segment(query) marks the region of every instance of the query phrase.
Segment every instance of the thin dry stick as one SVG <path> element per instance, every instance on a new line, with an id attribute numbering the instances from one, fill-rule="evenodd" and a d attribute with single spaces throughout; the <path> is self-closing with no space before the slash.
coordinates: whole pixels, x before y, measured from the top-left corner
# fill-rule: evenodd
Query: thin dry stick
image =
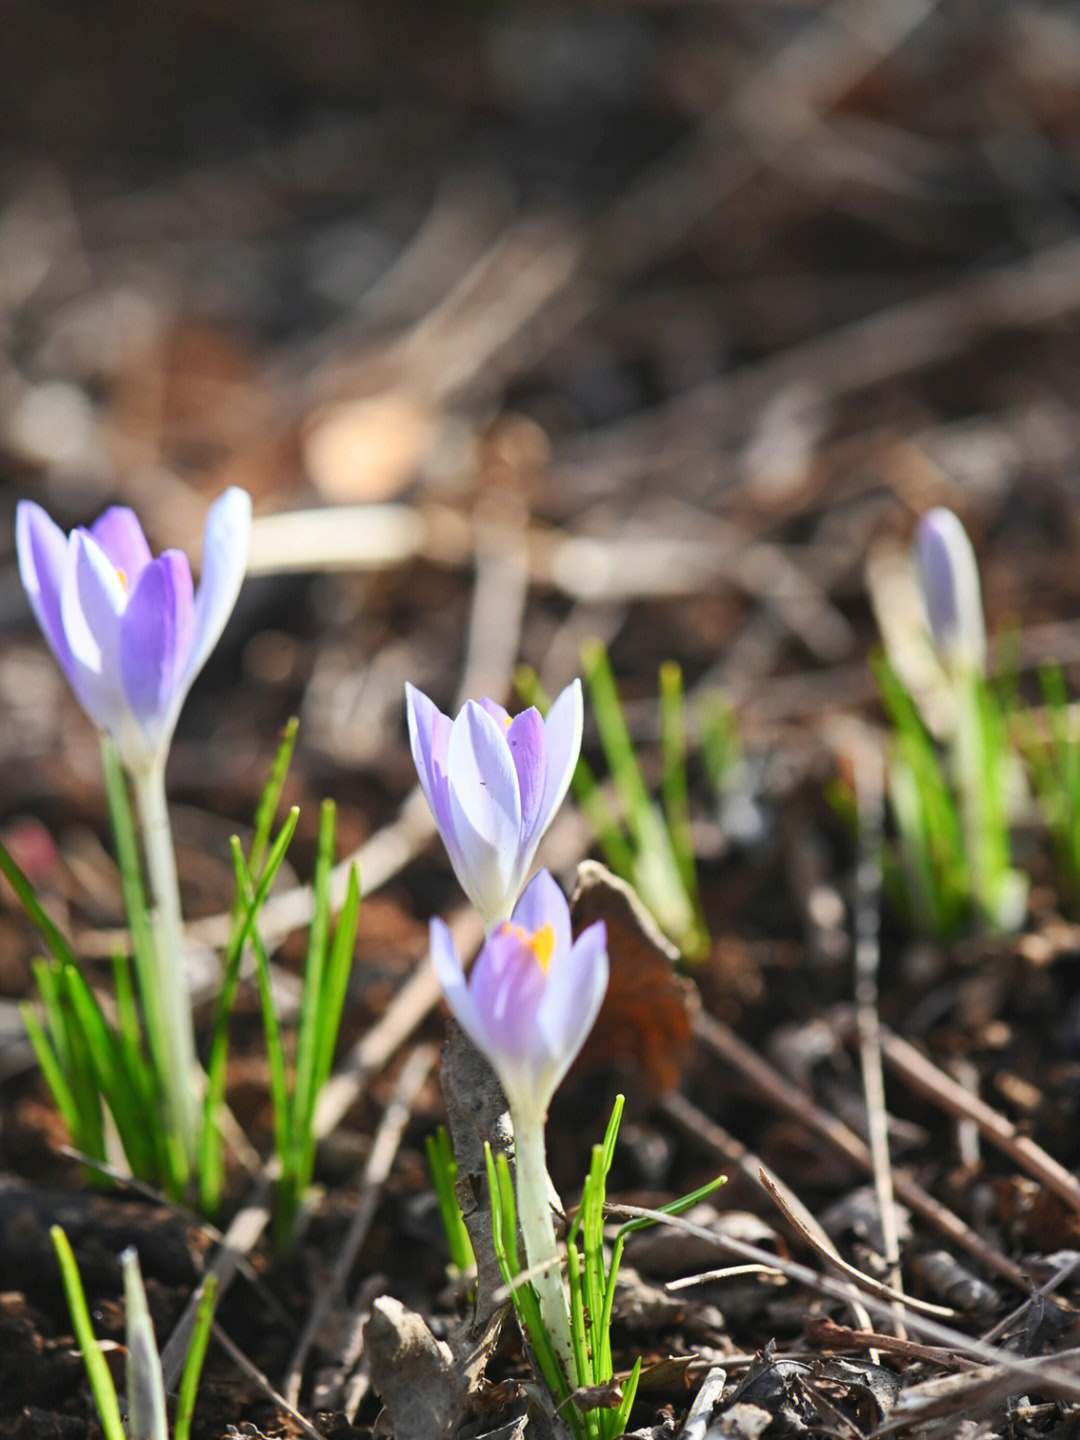
<path id="1" fill-rule="evenodd" d="M 1044 1392 L 1072 1401 L 1080 1401 L 1080 1376 L 1063 1367 L 1059 1361 L 1073 1358 L 1076 1351 L 1050 1358 L 1023 1359 L 1008 1351 L 992 1347 L 913 1310 L 907 1298 L 900 1302 L 904 1307 L 909 1328 L 922 1334 L 934 1343 L 947 1347 L 986 1366 L 996 1367 L 1027 1385 L 1036 1385 Z M 852 1300 L 852 1287 L 803 1265 L 775 1256 L 731 1235 L 720 1235 L 680 1217 L 632 1205 L 612 1204 L 607 1208 L 613 1218 L 646 1219 L 678 1229 L 743 1258 L 778 1271 L 793 1282 L 847 1304 Z M 867 1294 L 862 1297 L 870 1312 L 891 1318 L 893 1303 Z M 702 1277 L 688 1277 L 664 1286 L 668 1291 L 686 1289 Z"/>
<path id="2" fill-rule="evenodd" d="M 945 1318 L 955 1318 L 957 1312 L 949 1308 L 908 1297 L 859 1270 L 837 1254 L 834 1246 L 824 1250 L 817 1244 L 816 1239 L 791 1212 L 786 1199 L 772 1183 L 771 1178 L 762 1172 L 761 1182 L 785 1217 L 801 1236 L 804 1241 L 829 1265 L 836 1269 L 860 1289 L 883 1300 L 887 1300 L 920 1314 Z"/>
<path id="3" fill-rule="evenodd" d="M 414 1050 L 403 1068 L 375 1135 L 365 1166 L 356 1210 L 328 1280 L 319 1290 L 289 1364 L 282 1387 L 289 1404 L 296 1405 L 307 1357 L 328 1311 L 344 1292 L 347 1277 L 370 1227 L 381 1192 L 388 1178 L 419 1092 L 429 1076 L 437 1058 L 435 1046 L 423 1045 Z"/>
<path id="4" fill-rule="evenodd" d="M 868 1138 L 873 1167 L 874 1186 L 881 1227 L 883 1254 L 893 1290 L 903 1293 L 893 1174 L 890 1154 L 879 1031 L 878 978 L 880 955 L 880 898 L 884 813 L 884 779 L 881 753 L 861 734 L 855 734 L 850 751 L 853 760 L 857 810 L 860 823 L 860 850 L 854 923 L 854 984 L 860 1060 L 867 1111 Z M 894 1320 L 896 1337 L 905 1338 L 899 1311 Z"/>
<path id="5" fill-rule="evenodd" d="M 211 1275 L 216 1277 L 219 1297 L 223 1295 L 239 1268 L 256 1244 L 270 1218 L 269 1196 L 280 1169 L 274 1157 L 256 1179 L 247 1201 L 231 1222 L 211 1267 L 189 1301 L 161 1354 L 164 1385 L 167 1393 L 175 1388 L 184 1366 L 200 1303 Z"/>
<path id="6" fill-rule="evenodd" d="M 736 1164 L 753 1183 L 762 1187 L 771 1196 L 782 1195 L 785 1203 L 785 1213 L 794 1217 L 801 1232 L 814 1236 L 818 1252 L 841 1258 L 831 1239 L 793 1191 L 754 1154 L 678 1092 L 672 1092 L 661 1099 L 661 1108 L 680 1126 L 723 1158 Z M 869 1329 L 870 1319 L 864 1307 L 856 1304 L 852 1312 L 860 1326 Z"/>
<path id="7" fill-rule="evenodd" d="M 1033 1291 L 1031 1297 L 1004 1317 L 981 1337 L 986 1343 L 991 1343 L 1011 1328 L 1024 1314 L 1032 1300 L 1052 1297 L 1059 1286 L 1074 1273 L 1080 1264 L 1080 1254 L 1073 1252 L 1070 1256 L 1043 1285 Z M 1058 1305 L 1064 1303 L 1057 1300 Z"/>
<path id="8" fill-rule="evenodd" d="M 702 1012 L 695 1021 L 698 1035 L 714 1052 L 747 1077 L 762 1094 L 825 1138 L 862 1170 L 872 1174 L 872 1158 L 865 1143 L 839 1120 L 823 1111 L 807 1096 L 783 1077 L 721 1022 Z M 919 1186 L 906 1172 L 896 1171 L 893 1177 L 897 1196 L 953 1242 L 978 1258 L 991 1269 L 1025 1292 L 1030 1288 L 1028 1277 L 1015 1263 L 989 1246 L 957 1216 Z"/>
<path id="9" fill-rule="evenodd" d="M 1004 1398 L 1018 1392 L 1018 1376 L 1013 1368 L 1003 1365 L 991 1365 L 961 1374 L 938 1378 L 911 1387 L 901 1394 L 887 1417 L 871 1433 L 876 1438 L 904 1428 L 913 1434 L 934 1432 L 920 1431 L 919 1427 L 936 1418 L 971 1417 L 977 1407 L 985 1412 Z M 1045 1372 L 1038 1372 L 1039 1360 L 1025 1362 L 1032 1366 L 1025 1385 L 1046 1393 L 1056 1393 L 1054 1385 L 1046 1383 Z M 1077 1350 L 1058 1352 L 1054 1372 L 1062 1373 L 1061 1362 L 1075 1361 L 1080 1355 Z M 937 1433 L 953 1434 L 952 1428 Z"/>
<path id="10" fill-rule="evenodd" d="M 814 1347 L 829 1351 L 878 1351 L 895 1355 L 908 1360 L 926 1361 L 951 1371 L 978 1368 L 978 1362 L 956 1355 L 951 1349 L 923 1344 L 912 1340 L 874 1331 L 859 1331 L 841 1325 L 825 1316 L 810 1322 L 807 1326 L 807 1338 Z"/>
<path id="11" fill-rule="evenodd" d="M 214 1338 L 243 1373 L 253 1380 L 266 1395 L 296 1423 L 310 1440 L 325 1440 L 325 1436 L 317 1429 L 274 1388 L 269 1380 L 239 1348 L 215 1321 L 211 1329 Z"/>
<path id="12" fill-rule="evenodd" d="M 916 1091 L 935 1102 L 952 1115 L 973 1121 L 988 1140 L 1056 1195 L 1072 1210 L 1080 1213 L 1080 1184 L 1073 1175 L 1030 1138 L 1021 1134 L 1007 1118 L 976 1097 L 941 1070 L 910 1043 L 883 1028 L 882 1033 L 882 1050 L 886 1063 Z"/>

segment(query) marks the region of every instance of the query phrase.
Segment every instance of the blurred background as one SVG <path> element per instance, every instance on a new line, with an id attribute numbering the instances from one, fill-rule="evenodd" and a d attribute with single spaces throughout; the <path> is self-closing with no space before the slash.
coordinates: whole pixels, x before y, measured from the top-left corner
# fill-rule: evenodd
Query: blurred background
<path id="1" fill-rule="evenodd" d="M 5 0 L 0 10 L 0 777 L 3 815 L 71 816 L 99 803 L 96 744 L 29 618 L 12 553 L 13 505 L 30 494 L 69 527 L 118 502 L 136 507 L 155 546 L 198 547 L 206 504 L 229 483 L 249 488 L 257 511 L 250 580 L 227 638 L 184 710 L 171 772 L 177 793 L 245 814 L 283 719 L 300 713 L 304 784 L 346 797 L 346 835 L 357 842 L 389 815 L 410 781 L 400 710 L 405 678 L 450 706 L 461 684 L 507 697 L 514 663 L 526 659 L 553 691 L 577 671 L 584 637 L 605 639 L 626 693 L 654 695 L 658 661 L 677 656 L 691 686 L 722 685 L 751 741 L 807 747 L 834 712 L 864 705 L 875 692 L 864 657 L 876 633 L 865 588 L 868 555 L 888 536 L 906 543 L 917 513 L 937 502 L 960 511 L 981 554 L 991 627 L 1017 620 L 1026 654 L 1076 659 L 1077 444 L 1080 437 L 1080 15 L 1070 3 L 877 0 L 560 4 L 238 0 Z"/>

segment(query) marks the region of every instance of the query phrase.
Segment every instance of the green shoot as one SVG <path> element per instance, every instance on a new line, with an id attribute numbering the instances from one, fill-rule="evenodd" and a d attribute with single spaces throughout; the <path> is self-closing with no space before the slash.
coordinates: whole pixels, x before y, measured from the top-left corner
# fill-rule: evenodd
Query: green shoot
<path id="1" fill-rule="evenodd" d="M 314 882 L 315 907 L 304 978 L 303 996 L 291 1087 L 285 1052 L 273 1001 L 268 958 L 254 923 L 248 932 L 254 954 L 269 1063 L 276 1149 L 280 1167 L 275 1232 L 279 1245 L 286 1243 L 313 1176 L 316 1145 L 313 1124 L 318 1097 L 331 1069 L 353 956 L 359 915 L 360 893 L 356 868 L 350 872 L 345 900 L 332 940 L 329 922 L 329 893 L 335 834 L 335 809 L 330 801 L 323 806 Z M 256 892 L 240 846 L 234 840 L 233 857 L 239 894 L 254 900 Z"/>
<path id="2" fill-rule="evenodd" d="M 50 1232 L 60 1265 L 61 1275 L 77 1342 L 81 1351 L 90 1386 L 106 1440 L 126 1440 L 115 1385 L 100 1345 L 94 1333 L 89 1311 L 76 1260 L 62 1227 L 53 1226 Z"/>
<path id="3" fill-rule="evenodd" d="M 434 1135 L 429 1135 L 425 1142 L 426 1153 L 441 1217 L 449 1248 L 452 1272 L 456 1275 L 465 1275 L 475 1271 L 475 1256 L 456 1191 L 458 1168 L 448 1133 L 444 1126 L 439 1126 Z"/>
<path id="4" fill-rule="evenodd" d="M 685 705 L 681 672 L 672 661 L 662 667 L 660 676 L 661 802 L 653 800 L 637 759 L 606 651 L 599 642 L 590 642 L 582 650 L 584 673 L 617 804 L 613 806 L 586 760 L 579 760 L 573 779 L 574 792 L 592 826 L 608 866 L 634 887 L 660 926 L 689 960 L 699 959 L 708 951 L 710 940 L 701 907 L 690 827 Z M 524 699 L 544 712 L 550 701 L 532 671 L 520 670 L 516 681 Z"/>
<path id="5" fill-rule="evenodd" d="M 914 701 L 890 663 L 882 657 L 876 667 L 884 702 L 895 730 L 889 777 L 889 795 L 899 835 L 898 860 L 887 874 L 897 887 L 901 904 L 920 929 L 948 939 L 974 920 L 994 932 L 1015 930 L 1023 920 L 1027 890 L 1026 877 L 1012 867 L 1009 828 L 1009 786 L 1014 761 L 1003 708 L 987 681 L 973 670 L 956 675 L 953 690 L 956 712 L 950 745 L 943 751 L 934 741 Z"/>
<path id="6" fill-rule="evenodd" d="M 167 1408 L 160 1360 L 135 1249 L 126 1250 L 121 1257 L 124 1273 L 127 1351 L 126 1381 L 129 1421 L 125 1431 L 114 1381 L 93 1328 L 79 1270 L 70 1244 L 61 1226 L 53 1226 L 50 1232 L 57 1255 L 70 1314 L 105 1440 L 167 1440 Z M 210 1276 L 204 1286 L 180 1381 L 174 1440 L 189 1440 L 196 1394 L 211 1332 L 217 1287 L 216 1277 Z"/>

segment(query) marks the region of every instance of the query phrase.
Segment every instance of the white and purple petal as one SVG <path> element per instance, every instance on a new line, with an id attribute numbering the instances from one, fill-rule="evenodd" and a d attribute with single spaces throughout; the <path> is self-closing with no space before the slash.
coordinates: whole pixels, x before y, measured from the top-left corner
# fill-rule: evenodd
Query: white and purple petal
<path id="1" fill-rule="evenodd" d="M 16 546 L 21 580 L 42 631 L 62 668 L 71 679 L 71 655 L 62 620 L 61 603 L 64 575 L 69 563 L 69 539 L 41 507 L 32 501 L 19 501 L 16 513 Z"/>
<path id="2" fill-rule="evenodd" d="M 447 756 L 450 807 L 462 871 L 457 876 L 484 918 L 486 928 L 508 915 L 516 894 L 516 875 L 521 829 L 520 797 L 517 776 L 508 746 L 497 722 L 475 702 L 468 701 L 453 725 Z"/>
<path id="3" fill-rule="evenodd" d="M 115 569 L 121 574 L 122 582 L 129 594 L 133 590 L 145 566 L 151 562 L 152 554 L 141 526 L 133 511 L 126 507 L 116 506 L 106 510 L 91 526 L 89 532 Z"/>
<path id="4" fill-rule="evenodd" d="M 559 696 L 545 716 L 546 770 L 543 796 L 535 823 L 534 834 L 537 840 L 542 836 L 565 797 L 580 755 L 583 727 L 583 698 L 580 680 L 575 679 Z"/>
<path id="5" fill-rule="evenodd" d="M 120 657 L 125 693 L 136 719 L 150 730 L 162 725 L 172 706 L 179 681 L 190 653 L 194 626 L 192 577 L 186 556 L 175 549 L 150 562 L 141 573 L 123 615 L 120 628 Z"/>
<path id="6" fill-rule="evenodd" d="M 73 665 L 69 677 L 79 699 L 95 724 L 113 734 L 127 709 L 122 687 L 120 652 L 120 622 L 126 603 L 125 589 L 114 567 L 86 529 L 74 531 L 71 540 L 71 553 L 61 592 L 61 615 Z"/>
<path id="7" fill-rule="evenodd" d="M 424 693 L 406 681 L 406 710 L 411 752 L 421 786 L 432 810 L 436 810 L 435 797 L 438 789 L 437 772 L 445 775 L 447 754 L 452 723 Z"/>
<path id="8" fill-rule="evenodd" d="M 981 671 L 985 668 L 987 643 L 977 562 L 971 542 L 960 519 L 946 507 L 936 507 L 923 516 L 917 529 L 915 548 L 921 586 L 932 638 L 946 664 L 970 665 Z"/>
<path id="9" fill-rule="evenodd" d="M 554 1084 L 561 1080 L 579 1052 L 595 1022 L 607 988 L 609 971 L 604 922 L 598 921 L 584 930 L 569 952 L 556 950 L 549 973 L 547 990 L 537 1016 L 537 1026 L 552 1054 L 565 1061 Z"/>
<path id="10" fill-rule="evenodd" d="M 194 630 L 190 652 L 179 685 L 180 704 L 217 643 L 235 606 L 246 570 L 251 523 L 251 499 L 247 492 L 237 487 L 229 487 L 210 508 L 205 525 L 199 584 L 194 601 Z"/>
<path id="11" fill-rule="evenodd" d="M 555 964 L 556 957 L 569 955 L 572 939 L 569 907 L 560 887 L 548 871 L 542 870 L 536 874 L 523 891 L 513 911 L 513 922 L 532 935 L 547 925 L 552 925 L 554 944 L 551 964 Z"/>
<path id="12" fill-rule="evenodd" d="M 113 736 L 125 766 L 134 770 L 162 760 L 187 690 L 223 628 L 242 579 L 250 519 L 250 501 L 242 491 L 230 489 L 211 509 L 206 528 L 203 584 L 194 596 L 187 558 L 173 550 L 154 561 L 138 520 L 127 507 L 111 507 L 88 529 L 77 529 L 67 538 L 39 506 L 23 501 L 17 511 L 16 536 L 21 576 L 39 624 L 87 714 L 96 725 Z"/>
<path id="13" fill-rule="evenodd" d="M 522 842 L 528 842 L 533 835 L 542 804 L 547 770 L 547 747 L 544 723 L 537 709 L 530 707 L 511 721 L 505 731 L 505 738 L 518 778 L 521 818 L 520 835 Z"/>

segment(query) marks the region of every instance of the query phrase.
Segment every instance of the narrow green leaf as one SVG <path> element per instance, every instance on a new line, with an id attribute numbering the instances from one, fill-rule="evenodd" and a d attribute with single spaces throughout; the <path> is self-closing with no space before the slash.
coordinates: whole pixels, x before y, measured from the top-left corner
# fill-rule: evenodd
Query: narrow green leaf
<path id="1" fill-rule="evenodd" d="M 661 665 L 659 673 L 661 755 L 661 794 L 671 843 L 687 895 L 697 896 L 697 877 L 690 827 L 689 789 L 687 775 L 687 750 L 685 705 L 681 667 L 676 662 L 668 661 Z"/>
<path id="2" fill-rule="evenodd" d="M 82 1129 L 82 1115 L 67 1080 L 67 1076 L 50 1039 L 40 1021 L 32 1004 L 27 1002 L 20 1006 L 20 1014 L 47 1085 L 76 1146 L 87 1154 L 94 1154 L 96 1158 L 102 1158 L 86 1142 Z"/>
<path id="3" fill-rule="evenodd" d="M 299 722 L 298 718 L 292 716 L 286 725 L 269 776 L 260 796 L 255 815 L 254 833 L 248 859 L 248 866 L 253 876 L 260 877 L 263 860 L 266 854 L 274 819 L 281 797 L 297 741 Z"/>
<path id="4" fill-rule="evenodd" d="M 218 1112 L 224 1101 L 228 1047 L 228 1026 L 237 991 L 240 967 L 247 938 L 284 859 L 298 823 L 299 809 L 293 806 L 272 847 L 253 895 L 246 899 L 240 894 L 239 909 L 224 959 L 222 981 L 214 1015 L 201 1141 L 199 1171 L 201 1204 L 206 1211 L 213 1214 L 220 1202 L 224 1171 Z"/>
<path id="5" fill-rule="evenodd" d="M 65 937 L 43 908 L 30 881 L 4 846 L 0 842 L 0 870 L 9 882 L 25 912 L 38 931 L 51 955 L 59 962 L 75 962 L 74 952 Z"/>
<path id="6" fill-rule="evenodd" d="M 196 1396 L 211 1333 L 218 1288 L 217 1275 L 209 1274 L 203 1283 L 183 1370 L 180 1378 L 175 1423 L 174 1440 L 189 1440 Z"/>
<path id="7" fill-rule="evenodd" d="M 643 779 L 617 692 L 609 659 L 605 648 L 599 641 L 591 641 L 582 647 L 582 660 L 600 738 L 610 770 L 623 806 L 627 824 L 639 848 L 650 838 L 650 825 L 645 816 L 653 812 L 653 802 Z"/>
<path id="8" fill-rule="evenodd" d="M 62 1279 L 75 1333 L 106 1440 L 126 1440 L 115 1388 L 107 1363 L 94 1333 L 75 1257 L 64 1231 L 58 1226 L 52 1226 L 50 1232 L 60 1265 Z"/>
<path id="9" fill-rule="evenodd" d="M 617 1410 L 613 1412 L 611 1428 L 604 1440 L 616 1440 L 625 1433 L 636 1396 L 642 1369 L 642 1359 L 639 1355 L 623 1388 L 623 1397 Z"/>
<path id="10" fill-rule="evenodd" d="M 332 1069 L 335 1048 L 354 958 L 361 897 L 359 873 L 354 865 L 348 875 L 345 899 L 341 910 L 321 988 L 316 1034 L 317 1039 L 307 1112 L 303 1120 L 308 1127 L 313 1119 L 318 1096 Z"/>
<path id="11" fill-rule="evenodd" d="M 333 864 L 336 827 L 336 807 L 328 799 L 322 805 L 313 880 L 313 913 L 309 932 L 301 1010 L 297 1033 L 294 1090 L 294 1118 L 298 1123 L 291 1127 L 292 1144 L 302 1144 L 302 1118 L 313 1114 L 315 1102 L 313 1087 L 319 1042 L 320 1013 L 324 974 L 328 958 L 330 921 L 330 877 Z"/>
<path id="12" fill-rule="evenodd" d="M 286 1164 L 291 1149 L 290 1140 L 291 1113 L 289 1103 L 285 1054 L 272 991 L 269 962 L 254 920 L 248 933 L 255 960 L 255 973 L 262 1011 L 263 1027 L 270 1073 L 270 1091 L 274 1120 L 275 1146 L 282 1161 Z M 253 899 L 255 894 L 239 841 L 234 837 L 232 843 L 234 867 L 240 894 Z"/>

